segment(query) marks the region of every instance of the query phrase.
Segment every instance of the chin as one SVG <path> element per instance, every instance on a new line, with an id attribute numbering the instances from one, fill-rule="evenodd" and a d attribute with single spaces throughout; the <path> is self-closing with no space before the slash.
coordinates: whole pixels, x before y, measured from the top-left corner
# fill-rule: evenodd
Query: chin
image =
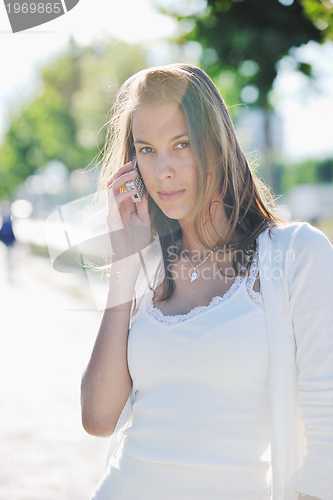
<path id="1" fill-rule="evenodd" d="M 190 223 L 191 222 L 193 222 L 193 217 L 189 216 L 191 215 L 184 216 L 184 214 L 175 215 L 165 214 L 168 218 L 173 220 L 177 220 L 178 222 L 182 227 Z"/>
<path id="2" fill-rule="evenodd" d="M 168 206 L 162 203 L 161 203 L 160 199 L 156 200 L 152 197 L 151 197 L 155 203 L 167 218 L 174 220 L 178 220 L 182 224 L 183 220 L 187 222 L 192 218 L 191 216 L 192 210 L 193 212 L 194 207 L 190 209 L 185 209 L 185 207 Z"/>
<path id="3" fill-rule="evenodd" d="M 170 218 L 171 219 L 178 220 L 179 222 L 185 219 L 188 220 L 190 217 L 191 216 L 187 213 L 182 212 L 184 211 L 170 210 L 165 210 L 161 209 L 166 217 Z"/>

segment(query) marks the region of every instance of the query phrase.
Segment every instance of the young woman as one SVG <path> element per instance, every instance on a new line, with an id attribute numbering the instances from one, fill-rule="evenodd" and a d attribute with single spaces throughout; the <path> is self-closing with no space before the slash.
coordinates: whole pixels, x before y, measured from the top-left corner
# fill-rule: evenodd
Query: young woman
<path id="1" fill-rule="evenodd" d="M 113 110 L 100 180 L 100 189 L 108 188 L 108 221 L 114 257 L 110 267 L 108 300 L 91 358 L 82 380 L 82 413 L 84 429 L 94 436 L 112 436 L 110 457 L 103 477 L 92 496 L 94 500 L 151 499 L 179 497 L 264 500 L 311 499 L 332 500 L 333 493 L 333 249 L 324 234 L 306 223 L 286 224 L 267 201 L 267 191 L 251 170 L 238 142 L 224 101 L 209 77 L 197 67 L 183 63 L 142 71 L 130 78 L 119 91 Z M 134 203 L 125 185 L 140 175 L 133 168 L 136 161 L 146 188 L 142 201 Z M 156 255 L 162 264 L 156 267 Z"/>

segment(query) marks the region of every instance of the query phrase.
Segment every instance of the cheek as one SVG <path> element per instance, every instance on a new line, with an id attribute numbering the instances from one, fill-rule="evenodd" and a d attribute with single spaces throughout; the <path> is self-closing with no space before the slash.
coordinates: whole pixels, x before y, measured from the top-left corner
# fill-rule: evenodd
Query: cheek
<path id="1" fill-rule="evenodd" d="M 154 176 L 153 176 L 150 171 L 145 169 L 140 169 L 140 172 L 145 185 L 148 190 L 149 190 L 149 187 L 152 186 Z"/>
<path id="2" fill-rule="evenodd" d="M 195 165 L 191 164 L 184 168 L 184 175 L 187 180 L 191 185 L 192 187 L 196 189 L 197 183 L 197 169 Z"/>
<path id="3" fill-rule="evenodd" d="M 153 171 L 149 169 L 147 169 L 141 168 L 143 169 L 140 169 L 141 176 L 142 178 L 147 192 L 154 200 L 156 202 L 154 194 L 155 190 L 154 188 L 155 184 L 155 177 Z"/>

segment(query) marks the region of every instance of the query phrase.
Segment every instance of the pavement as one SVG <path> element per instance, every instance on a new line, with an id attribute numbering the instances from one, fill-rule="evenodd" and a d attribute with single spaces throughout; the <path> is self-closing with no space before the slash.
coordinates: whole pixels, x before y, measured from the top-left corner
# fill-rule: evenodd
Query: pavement
<path id="1" fill-rule="evenodd" d="M 9 276 L 6 248 L 0 244 L 0 295 L 1 305 L 0 328 L 0 438 L 1 442 L 0 463 L 0 500 L 89 500 L 91 494 L 102 475 L 108 446 L 108 439 L 89 436 L 82 428 L 80 409 L 80 381 L 91 352 L 101 318 L 102 313 L 97 311 L 85 274 L 59 273 L 53 270 L 48 259 L 31 254 L 27 245 L 18 244 L 10 256 L 13 269 Z"/>

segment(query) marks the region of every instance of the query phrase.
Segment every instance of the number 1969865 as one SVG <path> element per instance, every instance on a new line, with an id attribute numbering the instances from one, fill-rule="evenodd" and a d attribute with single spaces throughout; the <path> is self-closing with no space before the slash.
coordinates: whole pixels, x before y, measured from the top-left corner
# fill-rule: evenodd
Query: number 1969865
<path id="1" fill-rule="evenodd" d="M 57 14 L 61 12 L 61 2 L 55 3 L 46 3 L 48 4 L 40 3 L 21 3 L 23 4 L 17 3 L 11 4 L 6 4 L 7 9 L 8 13 L 32 13 L 30 14 L 39 13 L 53 13 Z"/>

